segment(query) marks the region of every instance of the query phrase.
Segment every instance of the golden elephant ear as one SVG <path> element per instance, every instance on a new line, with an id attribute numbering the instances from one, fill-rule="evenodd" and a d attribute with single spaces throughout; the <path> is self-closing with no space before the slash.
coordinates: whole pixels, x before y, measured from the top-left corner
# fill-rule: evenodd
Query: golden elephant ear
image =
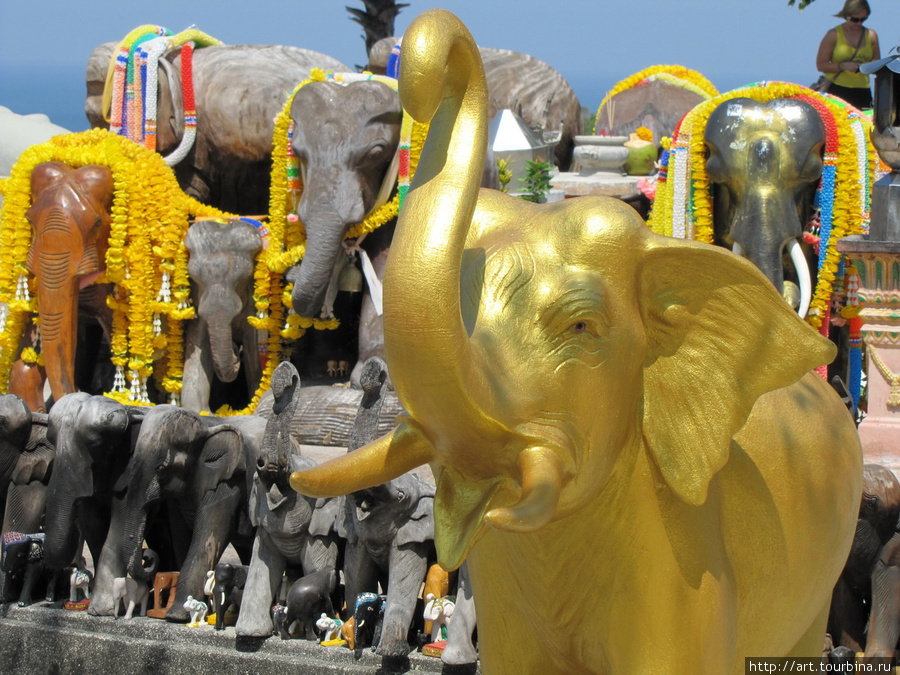
<path id="1" fill-rule="evenodd" d="M 654 236 L 643 262 L 641 300 L 648 345 L 644 374 L 644 439 L 669 487 L 685 501 L 697 505 L 705 503 L 709 482 L 728 460 L 732 436 L 744 425 L 757 399 L 764 393 L 792 384 L 813 368 L 831 362 L 837 349 L 796 315 L 771 284 L 752 264 L 726 250 L 703 244 Z"/>

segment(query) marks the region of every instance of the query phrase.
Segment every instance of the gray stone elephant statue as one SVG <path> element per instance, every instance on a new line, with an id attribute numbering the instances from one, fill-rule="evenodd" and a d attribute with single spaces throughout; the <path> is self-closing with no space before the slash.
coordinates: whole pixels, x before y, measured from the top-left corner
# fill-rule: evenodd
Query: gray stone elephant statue
<path id="1" fill-rule="evenodd" d="M 174 169 L 180 185 L 185 192 L 202 202 L 230 212 L 245 215 L 260 215 L 268 212 L 269 179 L 274 117 L 284 104 L 285 97 L 300 82 L 308 78 L 312 68 L 339 71 L 349 70 L 344 64 L 324 54 L 291 46 L 261 45 L 216 45 L 196 49 L 192 61 L 194 95 L 196 114 L 196 138 L 190 152 Z M 160 59 L 158 94 L 157 151 L 167 156 L 179 146 L 185 134 L 183 97 L 181 91 L 182 58 L 180 50 L 173 50 Z M 103 106 L 103 94 L 110 62 L 117 44 L 111 42 L 98 46 L 89 57 L 86 74 L 88 93 L 85 108 L 90 126 L 108 128 L 109 124 Z"/>
<path id="2" fill-rule="evenodd" d="M 842 646 L 857 652 L 865 652 L 867 656 L 892 656 L 900 634 L 900 616 L 896 599 L 900 590 L 900 537 L 896 534 L 900 515 L 900 481 L 889 468 L 875 464 L 865 464 L 863 472 L 863 490 L 853 545 L 841 575 L 834 588 L 829 616 L 828 629 L 835 647 Z"/>
<path id="3" fill-rule="evenodd" d="M 168 527 L 179 576 L 174 602 L 165 615 L 167 620 L 184 623 L 189 617 L 183 605 L 188 596 L 203 598 L 207 571 L 213 568 L 227 545 L 231 542 L 240 556 L 248 560 L 252 531 L 247 512 L 249 489 L 248 469 L 259 455 L 266 421 L 254 416 L 235 416 L 224 420 L 169 405 L 159 405 L 148 411 L 142 424 L 131 459 L 117 485 L 125 494 L 121 507 L 120 555 L 132 577 L 140 581 L 149 581 L 141 563 L 141 545 L 149 529 L 159 523 Z"/>
<path id="4" fill-rule="evenodd" d="M 0 512 L 2 520 L 1 534 L 8 531 L 25 532 L 37 532 L 42 524 L 47 496 L 47 484 L 50 478 L 55 452 L 52 444 L 46 439 L 48 418 L 47 414 L 31 412 L 26 403 L 13 394 L 0 395 Z"/>
<path id="5" fill-rule="evenodd" d="M 305 319 L 327 318 L 333 313 L 345 324 L 358 324 L 357 334 L 339 339 L 328 334 L 306 333 L 304 350 L 309 356 L 293 356 L 302 377 L 324 377 L 329 360 L 350 361 L 350 382 L 357 388 L 363 364 L 370 356 L 384 357 L 380 288 L 396 219 L 391 219 L 361 236 L 358 227 L 374 212 L 397 193 L 402 111 L 396 90 L 384 81 L 356 80 L 343 75 L 343 84 L 333 80 L 308 82 L 293 94 L 289 112 L 295 126 L 291 140 L 292 150 L 299 162 L 304 184 L 296 206 L 297 221 L 288 220 L 288 230 L 302 226 L 306 236 L 302 260 L 285 271 L 285 279 L 294 285 L 291 296 L 292 310 Z M 346 300 L 343 313 L 334 309 L 342 298 L 335 292 L 344 266 L 348 263 L 352 266 L 360 265 L 366 273 L 365 291 L 359 301 Z M 498 187 L 496 166 L 492 155 L 485 163 L 483 175 L 484 186 Z M 416 147 L 410 154 L 410 174 L 414 173 Z"/>
<path id="6" fill-rule="evenodd" d="M 385 657 L 404 657 L 410 650 L 408 637 L 421 584 L 425 579 L 429 562 L 434 559 L 434 486 L 417 474 L 407 473 L 387 482 L 346 495 L 338 530 L 347 541 L 344 566 L 345 594 L 349 608 L 361 593 L 377 592 L 379 583 L 387 592 L 380 637 L 375 647 L 378 655 Z M 381 359 L 374 357 L 365 362 L 362 375 L 363 398 L 360 405 L 348 449 L 349 453 L 375 438 L 378 417 L 386 389 L 387 367 Z"/>
<path id="7" fill-rule="evenodd" d="M 262 638 L 272 634 L 271 606 L 288 565 L 301 568 L 305 574 L 336 570 L 340 547 L 336 526 L 340 503 L 338 499 L 310 499 L 297 494 L 289 485 L 289 476 L 299 467 L 315 467 L 315 461 L 300 455 L 300 448 L 290 435 L 290 427 L 297 404 L 294 394 L 300 389 L 300 378 L 294 366 L 288 362 L 281 362 L 272 375 L 273 414 L 267 423 L 262 449 L 253 474 L 249 503 L 251 523 L 257 528 L 248 576 L 236 629 L 237 636 Z"/>
<path id="8" fill-rule="evenodd" d="M 45 523 L 45 564 L 52 569 L 63 569 L 78 559 L 82 542 L 86 543 L 92 555 L 95 569 L 94 592 L 89 612 L 104 615 L 112 610 L 111 582 L 115 577 L 124 576 L 126 570 L 118 555 L 121 544 L 113 524 L 114 504 L 122 501 L 122 495 L 114 490 L 129 461 L 136 435 L 146 409 L 125 406 L 109 398 L 77 392 L 62 397 L 53 407 L 49 416 L 47 438 L 55 447 L 54 470 L 49 480 Z M 158 550 L 165 548 L 148 532 L 149 539 Z"/>
<path id="9" fill-rule="evenodd" d="M 191 281 L 192 301 L 197 316 L 186 323 L 185 358 L 181 404 L 186 408 L 200 412 L 210 412 L 213 387 L 238 380 L 245 385 L 239 388 L 243 398 L 233 406 L 239 409 L 246 405 L 259 383 L 261 372 L 257 343 L 257 330 L 246 321 L 255 312 L 253 300 L 253 275 L 255 256 L 262 248 L 262 239 L 256 227 L 245 221 L 233 220 L 226 223 L 211 221 L 200 221 L 190 225 L 184 241 L 189 252 L 188 271 Z"/>

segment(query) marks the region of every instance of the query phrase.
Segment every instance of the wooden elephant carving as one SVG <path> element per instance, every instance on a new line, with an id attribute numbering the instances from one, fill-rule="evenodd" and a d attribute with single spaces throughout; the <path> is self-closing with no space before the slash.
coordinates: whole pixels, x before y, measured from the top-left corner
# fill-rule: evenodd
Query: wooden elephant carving
<path id="1" fill-rule="evenodd" d="M 17 394 L 34 411 L 46 411 L 43 395 L 44 379 L 48 379 L 54 400 L 79 389 L 75 372 L 75 360 L 79 315 L 96 320 L 108 338 L 111 328 L 111 313 L 105 302 L 110 286 L 91 284 L 103 272 L 110 231 L 110 217 L 114 188 L 112 172 L 104 166 L 85 166 L 76 168 L 57 162 L 48 162 L 36 166 L 31 175 L 32 205 L 26 214 L 34 232 L 25 265 L 34 276 L 34 283 L 39 300 L 40 342 L 43 363 L 22 359 L 22 350 L 34 344 L 36 334 L 33 328 L 25 331 L 10 378 L 10 393 Z"/>

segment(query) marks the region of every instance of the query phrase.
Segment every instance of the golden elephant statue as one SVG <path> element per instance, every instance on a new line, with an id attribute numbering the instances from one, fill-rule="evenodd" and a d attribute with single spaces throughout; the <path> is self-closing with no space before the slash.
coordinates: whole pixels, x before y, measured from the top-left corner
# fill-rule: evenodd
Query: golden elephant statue
<path id="1" fill-rule="evenodd" d="M 430 134 L 397 227 L 385 280 L 385 347 L 397 393 L 407 413 L 393 432 L 356 451 L 291 477 L 293 487 L 306 495 L 331 496 L 366 488 L 428 462 L 436 475 L 435 521 L 439 562 L 448 570 L 467 560 L 477 609 L 481 664 L 483 673 L 744 673 L 745 656 L 821 656 L 830 596 L 852 543 L 861 489 L 861 451 L 853 420 L 835 392 L 809 369 L 834 358 L 834 347 L 796 316 L 754 265 L 713 246 L 654 235 L 630 207 L 610 198 L 582 198 L 540 206 L 477 186 L 488 131 L 484 78 L 474 41 L 457 18 L 441 9 L 418 16 L 404 37 L 400 79 L 403 105 L 419 121 L 431 121 Z M 589 595 L 573 579 L 591 578 Z"/>

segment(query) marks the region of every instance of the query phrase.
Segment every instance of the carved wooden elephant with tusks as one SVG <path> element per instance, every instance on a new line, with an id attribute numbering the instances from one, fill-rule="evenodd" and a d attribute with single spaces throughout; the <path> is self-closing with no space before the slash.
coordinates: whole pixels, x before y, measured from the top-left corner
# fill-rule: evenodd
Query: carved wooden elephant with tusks
<path id="1" fill-rule="evenodd" d="M 717 247 L 655 235 L 632 208 L 614 199 L 585 197 L 541 206 L 478 187 L 488 123 L 485 80 L 475 42 L 457 17 L 440 9 L 416 17 L 404 37 L 400 77 L 402 104 L 417 120 L 431 122 L 424 152 L 398 224 L 385 277 L 385 346 L 395 388 L 406 412 L 393 432 L 357 450 L 291 477 L 292 487 L 312 497 L 357 492 L 429 462 L 437 479 L 434 509 L 438 561 L 449 570 L 467 560 L 477 609 L 481 666 L 485 673 L 658 672 L 743 673 L 747 655 L 820 657 L 831 592 L 852 544 L 861 490 L 861 451 L 855 423 L 835 391 L 810 370 L 834 358 L 835 347 L 798 318 L 754 265 Z M 571 579 L 586 574 L 595 586 L 587 596 Z"/>
<path id="2" fill-rule="evenodd" d="M 253 273 L 256 254 L 262 249 L 262 238 L 254 225 L 241 220 L 232 220 L 226 223 L 199 221 L 190 226 L 185 237 L 185 245 L 189 252 L 188 271 L 191 281 L 192 302 L 196 310 L 196 317 L 188 322 L 186 328 L 184 373 L 181 403 L 186 408 L 200 412 L 209 412 L 213 385 L 233 382 L 243 375 L 243 399 L 232 407 L 243 408 L 257 388 L 261 374 L 256 329 L 247 322 L 247 318 L 255 313 L 253 298 Z"/>

